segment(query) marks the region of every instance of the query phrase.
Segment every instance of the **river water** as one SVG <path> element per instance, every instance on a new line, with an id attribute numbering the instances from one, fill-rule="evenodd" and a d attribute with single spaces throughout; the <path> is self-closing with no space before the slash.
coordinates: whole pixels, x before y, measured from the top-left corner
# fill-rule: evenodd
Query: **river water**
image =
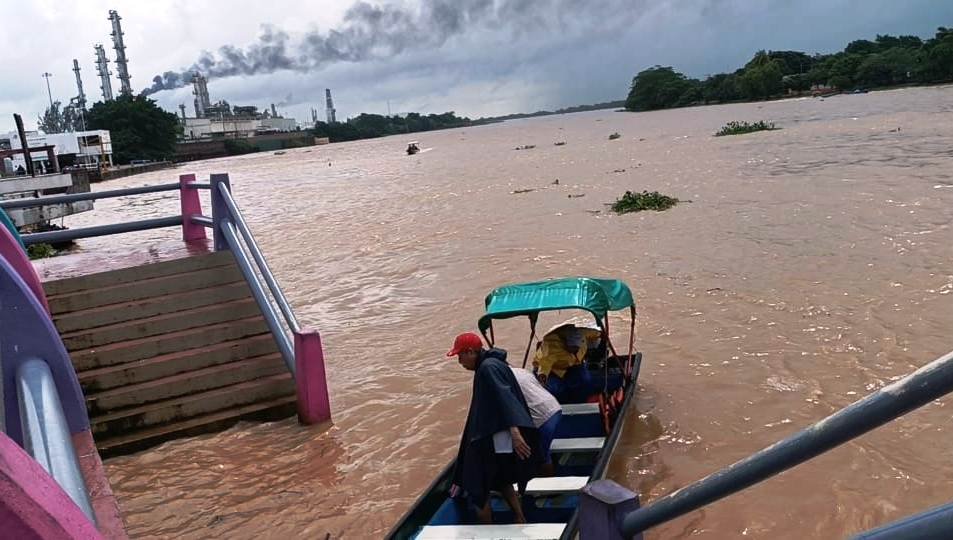
<path id="1" fill-rule="evenodd" d="M 102 184 L 98 190 L 168 181 L 180 173 L 229 172 L 236 197 L 298 315 L 324 335 L 335 426 L 329 430 L 300 427 L 293 419 L 269 424 L 243 424 L 219 434 L 174 441 L 141 453 L 107 461 L 106 467 L 133 537 L 180 538 L 375 538 L 385 533 L 454 453 L 469 399 L 469 375 L 443 356 L 455 334 L 474 328 L 486 293 L 499 284 L 578 274 L 623 278 L 639 298 L 638 347 L 645 355 L 636 405 L 609 476 L 641 493 L 643 502 L 664 495 L 806 426 L 953 348 L 953 86 L 779 102 L 717 106 L 635 114 L 599 111 L 414 135 L 429 152 L 405 156 L 406 136 L 206 161 Z M 942 400 L 763 484 L 653 530 L 648 538 L 830 538 L 843 536 L 949 500 L 949 478 L 953 475 L 952 400 Z M 70 226 L 176 213 L 177 194 L 97 202 L 97 211 L 68 219 Z M 604 207 L 627 190 L 658 190 L 686 201 L 671 210 L 615 216 Z M 81 249 L 120 259 L 139 246 L 174 241 L 179 231 L 169 230 L 84 241 Z M 777 122 L 782 130 L 715 139 L 711 134 L 730 120 Z M 497 341 L 519 357 L 528 334 L 525 320 L 501 323 Z M 574 314 L 551 314 L 542 326 Z M 616 330 L 628 326 L 621 316 L 612 320 Z"/>

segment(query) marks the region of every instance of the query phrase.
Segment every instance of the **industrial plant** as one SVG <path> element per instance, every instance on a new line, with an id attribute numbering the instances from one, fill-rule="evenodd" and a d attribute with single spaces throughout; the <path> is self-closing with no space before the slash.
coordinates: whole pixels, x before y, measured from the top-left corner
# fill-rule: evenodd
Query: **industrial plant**
<path id="1" fill-rule="evenodd" d="M 221 137 L 242 138 L 269 133 L 295 131 L 298 127 L 295 119 L 282 117 L 273 103 L 270 108 L 259 112 L 258 106 L 232 106 L 225 99 L 212 103 L 209 94 L 206 77 L 196 71 L 192 78 L 194 101 L 194 117 L 186 117 L 186 105 L 180 104 L 180 118 L 184 128 L 183 132 L 185 139 L 203 139 Z"/>

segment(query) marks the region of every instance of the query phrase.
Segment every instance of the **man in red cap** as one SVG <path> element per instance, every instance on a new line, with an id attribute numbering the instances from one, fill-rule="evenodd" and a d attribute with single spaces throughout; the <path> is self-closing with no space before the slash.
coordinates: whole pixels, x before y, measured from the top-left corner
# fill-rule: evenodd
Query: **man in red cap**
<path id="1" fill-rule="evenodd" d="M 484 523 L 493 522 L 489 499 L 491 489 L 500 492 L 512 509 L 517 523 L 526 523 L 513 483 L 517 483 L 522 491 L 541 463 L 542 454 L 539 448 L 539 435 L 529 411 L 526 400 L 513 373 L 506 361 L 506 352 L 501 349 L 484 349 L 482 339 L 472 332 L 458 335 L 447 357 L 456 356 L 460 365 L 474 373 L 472 398 L 455 465 L 453 484 L 461 488 L 467 500 L 475 506 L 478 519 Z"/>

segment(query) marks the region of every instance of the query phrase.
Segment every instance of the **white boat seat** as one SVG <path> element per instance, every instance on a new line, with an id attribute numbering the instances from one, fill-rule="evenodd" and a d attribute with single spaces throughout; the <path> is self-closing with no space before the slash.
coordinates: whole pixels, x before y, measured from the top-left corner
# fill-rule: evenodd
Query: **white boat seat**
<path id="1" fill-rule="evenodd" d="M 419 540 L 556 540 L 561 536 L 566 525 L 561 523 L 534 523 L 532 524 L 448 525 L 424 526 L 417 538 Z"/>
<path id="2" fill-rule="evenodd" d="M 599 414 L 600 410 L 598 403 L 582 403 L 578 404 L 562 404 L 562 414 L 565 415 Z"/>
<path id="3" fill-rule="evenodd" d="M 583 438 L 565 438 L 553 440 L 550 451 L 555 453 L 597 451 L 601 450 L 605 443 L 606 437 L 585 437 Z"/>
<path id="4" fill-rule="evenodd" d="M 576 492 L 582 489 L 589 482 L 589 478 L 585 476 L 566 476 L 562 477 L 549 477 L 535 478 L 529 481 L 525 493 L 529 495 L 550 495 Z"/>

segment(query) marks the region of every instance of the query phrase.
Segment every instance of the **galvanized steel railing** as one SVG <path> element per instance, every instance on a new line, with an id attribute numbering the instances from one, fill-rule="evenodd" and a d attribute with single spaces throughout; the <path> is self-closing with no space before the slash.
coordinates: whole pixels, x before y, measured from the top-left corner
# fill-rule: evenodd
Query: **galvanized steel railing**
<path id="1" fill-rule="evenodd" d="M 65 415 L 50 368 L 44 360 L 34 357 L 25 360 L 17 369 L 15 374 L 24 450 L 42 466 L 92 522 L 96 521 L 75 449 L 72 442 Z"/>
<path id="2" fill-rule="evenodd" d="M 183 215 L 173 216 L 74 229 L 36 233 L 22 235 L 23 244 L 27 245 L 73 241 L 77 239 L 139 231 L 183 225 Z M 203 186 L 191 182 L 186 188 L 186 182 L 182 182 L 104 191 L 50 196 L 37 198 L 19 198 L 0 201 L 0 208 L 6 210 L 85 201 L 90 201 L 134 195 L 199 188 Z"/>
<path id="3" fill-rule="evenodd" d="M 297 372 L 294 350 L 290 338 L 276 312 L 272 301 L 277 305 L 285 325 L 292 334 L 301 332 L 300 326 L 284 294 L 274 277 L 230 191 L 230 182 L 227 174 L 212 174 L 211 178 L 212 194 L 212 224 L 215 250 L 229 249 L 235 257 L 237 263 L 248 284 L 281 353 L 283 359 L 290 372 L 296 376 Z"/>
<path id="4" fill-rule="evenodd" d="M 681 516 L 765 480 L 868 432 L 953 391 L 953 351 L 897 381 L 880 389 L 803 430 L 719 471 L 678 490 L 626 515 L 622 521 L 619 534 L 625 538 L 635 537 L 648 529 Z M 946 505 L 857 536 L 864 539 L 924 538 L 923 533 L 932 538 L 953 538 L 953 505 Z M 591 518 L 599 520 L 595 514 Z"/>

